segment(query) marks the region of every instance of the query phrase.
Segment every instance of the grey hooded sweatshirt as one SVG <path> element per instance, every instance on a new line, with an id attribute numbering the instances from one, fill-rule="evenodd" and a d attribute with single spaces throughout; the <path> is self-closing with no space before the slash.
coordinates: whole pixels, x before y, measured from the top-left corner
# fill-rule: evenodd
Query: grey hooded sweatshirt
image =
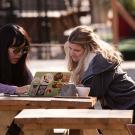
<path id="1" fill-rule="evenodd" d="M 108 106 L 109 108 L 116 109 L 135 109 L 135 82 L 129 77 L 127 75 L 121 68 L 120 65 L 111 63 L 106 60 L 101 54 L 97 54 L 90 63 L 87 69 L 82 76 L 81 79 L 82 84 L 84 84 L 84 86 L 90 87 L 90 91 L 89 95 L 92 96 L 97 97 L 102 101 L 103 105 L 104 106 Z"/>

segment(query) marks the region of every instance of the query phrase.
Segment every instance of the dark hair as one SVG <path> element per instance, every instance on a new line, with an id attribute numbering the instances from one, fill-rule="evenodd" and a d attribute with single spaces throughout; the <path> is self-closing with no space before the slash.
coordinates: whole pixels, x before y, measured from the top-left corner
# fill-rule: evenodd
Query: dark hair
<path id="1" fill-rule="evenodd" d="M 27 69 L 26 62 L 27 53 L 23 55 L 22 56 L 18 62 L 17 64 L 11 64 L 9 60 L 8 53 L 8 48 L 14 46 L 12 47 L 16 47 L 22 45 L 24 42 L 25 44 L 25 46 L 30 46 L 30 39 L 27 33 L 21 26 L 13 24 L 8 24 L 0 28 L 0 83 L 4 83 L 14 85 L 21 86 L 26 85 L 28 77 L 28 73 Z"/>

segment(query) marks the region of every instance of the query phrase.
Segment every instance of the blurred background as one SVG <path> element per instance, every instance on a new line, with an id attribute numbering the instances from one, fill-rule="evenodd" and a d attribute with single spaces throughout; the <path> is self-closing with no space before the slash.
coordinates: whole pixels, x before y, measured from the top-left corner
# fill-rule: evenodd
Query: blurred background
<path id="1" fill-rule="evenodd" d="M 31 48 L 28 59 L 32 62 L 38 63 L 39 67 L 41 68 L 39 61 L 49 61 L 51 64 L 49 66 L 53 65 L 50 60 L 58 60 L 56 63 L 61 65 L 60 60 L 64 60 L 65 56 L 63 46 L 68 36 L 74 27 L 80 25 L 86 25 L 91 26 L 96 33 L 104 40 L 108 42 L 114 46 L 122 52 L 125 61 L 129 62 L 135 60 L 135 0 L 0 0 L 0 27 L 8 23 L 15 23 L 20 25 L 25 28 L 28 32 L 32 40 Z M 37 66 L 35 70 L 38 70 Z"/>

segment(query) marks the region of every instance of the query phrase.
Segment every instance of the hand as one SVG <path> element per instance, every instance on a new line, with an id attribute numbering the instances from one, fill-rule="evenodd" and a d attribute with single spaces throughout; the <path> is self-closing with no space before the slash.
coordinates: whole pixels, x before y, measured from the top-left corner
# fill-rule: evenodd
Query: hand
<path id="1" fill-rule="evenodd" d="M 16 94 L 23 94 L 28 92 L 29 90 L 30 85 L 24 85 L 26 86 L 18 87 L 16 89 Z"/>

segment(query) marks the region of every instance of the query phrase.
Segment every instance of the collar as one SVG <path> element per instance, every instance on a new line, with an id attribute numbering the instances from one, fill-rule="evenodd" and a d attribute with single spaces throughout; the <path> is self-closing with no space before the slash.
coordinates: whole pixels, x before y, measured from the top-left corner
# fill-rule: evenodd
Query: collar
<path id="1" fill-rule="evenodd" d="M 97 54 L 92 52 L 90 53 L 86 56 L 86 57 L 84 61 L 84 71 L 86 71 L 88 69 L 89 65 L 92 61 L 93 59 L 96 55 Z"/>

